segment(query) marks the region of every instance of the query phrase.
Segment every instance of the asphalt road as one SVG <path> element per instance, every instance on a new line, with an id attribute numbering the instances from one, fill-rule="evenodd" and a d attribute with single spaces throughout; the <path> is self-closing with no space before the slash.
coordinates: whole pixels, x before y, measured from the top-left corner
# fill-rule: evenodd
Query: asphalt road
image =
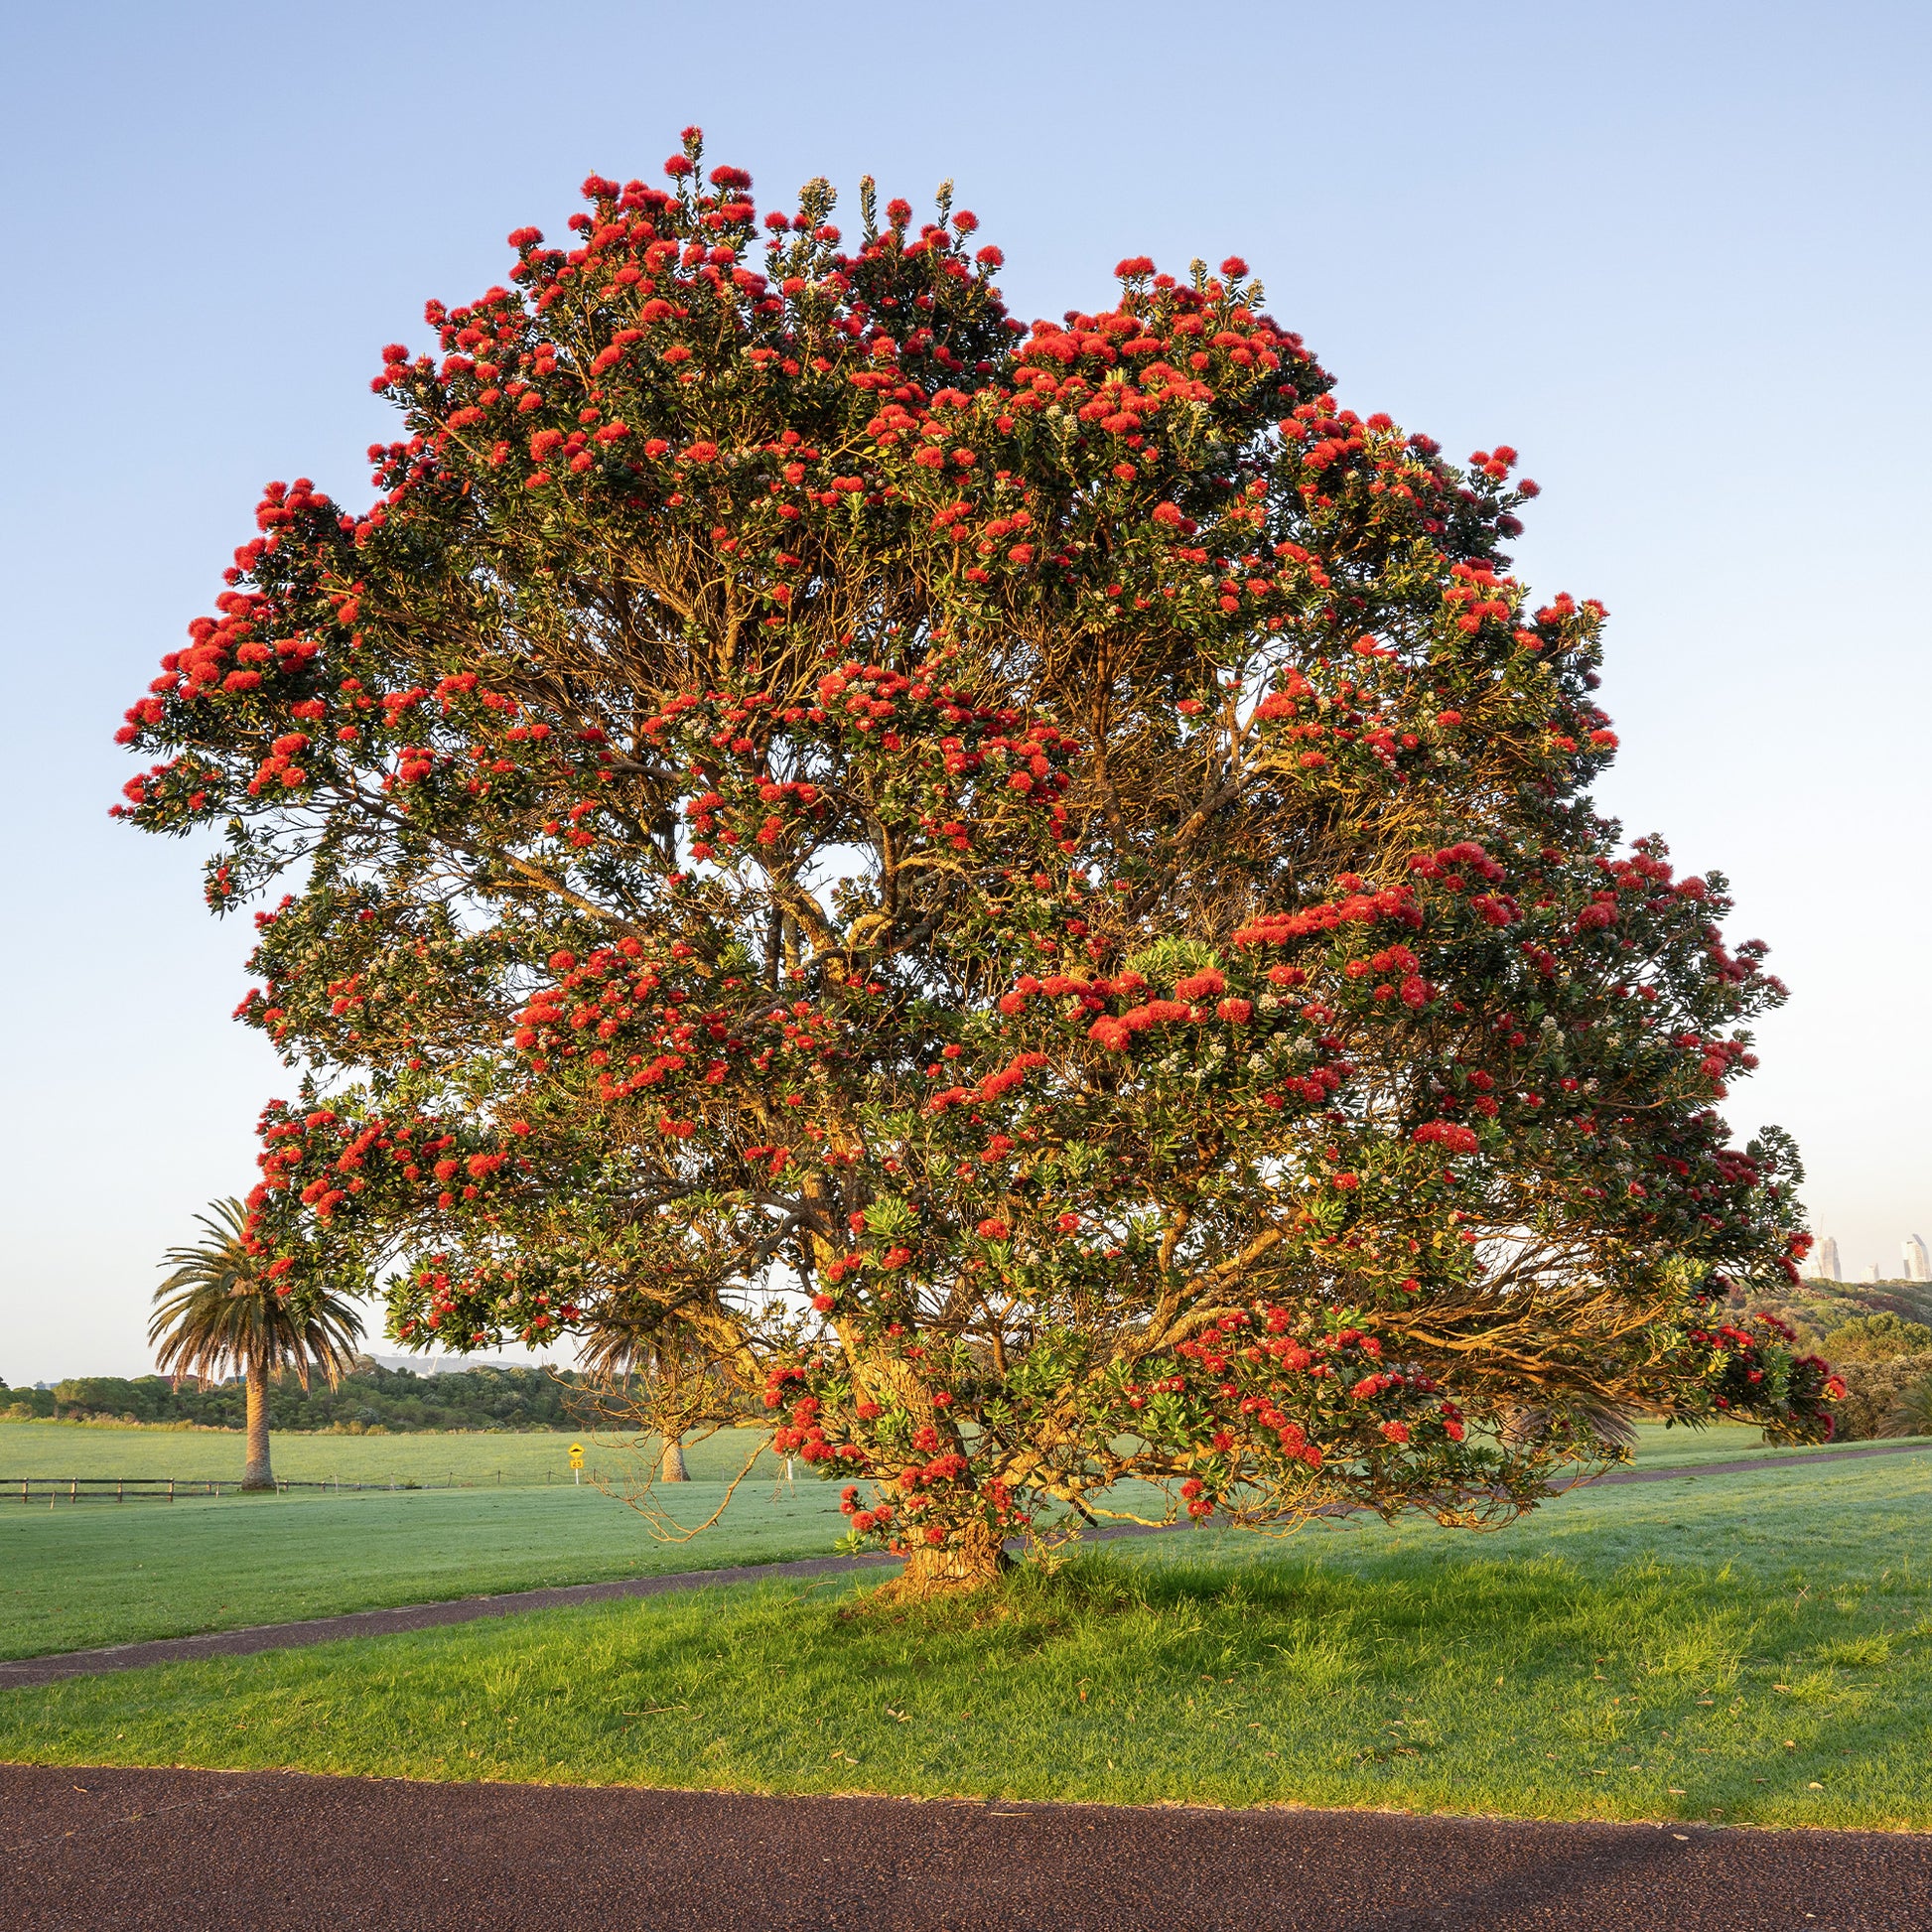
<path id="1" fill-rule="evenodd" d="M 765 1799 L 712 1793 L 16 1766 L 0 1768 L 0 1921 L 12 1932 L 1908 1932 L 1932 1926 L 1932 1837 L 1502 1822 L 1364 1813 L 1079 1807 L 871 1799 Z"/>

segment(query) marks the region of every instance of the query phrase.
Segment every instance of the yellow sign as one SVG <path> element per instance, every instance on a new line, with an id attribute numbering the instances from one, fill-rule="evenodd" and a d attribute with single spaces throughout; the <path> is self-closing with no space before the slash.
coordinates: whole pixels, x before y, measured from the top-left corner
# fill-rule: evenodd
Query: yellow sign
<path id="1" fill-rule="evenodd" d="M 585 1452 L 581 1444 L 572 1443 L 568 1451 L 570 1463 L 573 1469 L 580 1469 L 583 1465 Z"/>

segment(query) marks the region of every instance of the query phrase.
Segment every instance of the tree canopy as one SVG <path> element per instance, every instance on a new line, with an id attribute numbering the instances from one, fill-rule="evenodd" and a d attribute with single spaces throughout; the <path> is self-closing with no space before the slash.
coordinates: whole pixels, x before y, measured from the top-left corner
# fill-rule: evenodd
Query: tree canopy
<path id="1" fill-rule="evenodd" d="M 1895 1313 L 1882 1311 L 1855 1315 L 1832 1329 L 1824 1338 L 1824 1346 L 1833 1362 L 1848 1360 L 1883 1360 L 1905 1355 L 1932 1352 L 1932 1326 L 1907 1319 Z"/>
<path id="2" fill-rule="evenodd" d="M 1733 1147 L 1716 1104 L 1754 1063 L 1748 1023 L 1784 997 L 1757 944 L 1727 945 L 1722 877 L 1676 878 L 1660 839 L 1626 843 L 1587 795 L 1617 741 L 1595 698 L 1603 609 L 1564 594 L 1536 604 L 1504 554 L 1534 489 L 1505 446 L 1451 464 L 1431 439 L 1350 409 L 1238 258 L 1176 278 L 1132 258 L 1103 302 L 1029 326 L 1007 314 L 971 213 L 861 197 L 861 236 L 848 246 L 823 181 L 759 226 L 747 174 L 703 165 L 693 129 L 660 188 L 592 178 L 567 250 L 520 228 L 510 286 L 428 316 L 438 352 L 386 348 L 378 377 L 406 433 L 370 451 L 378 499 L 351 513 L 305 480 L 269 485 L 221 597 L 129 716 L 123 739 L 162 756 L 120 808 L 147 830 L 225 827 L 207 893 L 223 911 L 284 881 L 296 889 L 257 915 L 256 990 L 239 1011 L 304 1071 L 298 1098 L 268 1104 L 251 1236 L 294 1281 L 384 1269 L 393 1333 L 461 1348 L 580 1335 L 610 1359 L 648 1359 L 667 1434 L 725 1420 L 755 1390 L 788 1448 L 846 1480 L 855 1534 L 913 1551 L 927 1577 L 984 1575 L 1003 1537 L 1136 1475 L 1171 1486 L 1191 1513 L 1290 1524 L 1337 1502 L 1489 1522 L 1531 1505 L 1557 1465 L 1600 1460 L 1605 1412 L 1746 1417 L 1797 1438 L 1826 1431 L 1827 1369 L 1726 1298 L 1786 1285 L 1806 1247 L 1784 1136 Z"/>

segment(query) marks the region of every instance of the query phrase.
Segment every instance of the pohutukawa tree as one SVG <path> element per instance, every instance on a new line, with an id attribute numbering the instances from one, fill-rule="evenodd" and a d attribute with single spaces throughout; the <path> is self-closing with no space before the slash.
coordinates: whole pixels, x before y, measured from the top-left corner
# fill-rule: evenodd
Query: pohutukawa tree
<path id="1" fill-rule="evenodd" d="M 691 129 L 662 189 L 592 178 L 569 250 L 521 228 L 509 286 L 429 317 L 440 354 L 388 347 L 374 385 L 401 408 L 403 435 L 371 450 L 378 500 L 348 512 L 305 480 L 269 485 L 213 615 L 197 620 L 121 736 L 164 759 L 127 787 L 127 816 L 156 832 L 225 825 L 207 895 L 224 910 L 288 878 L 301 889 L 257 915 L 260 987 L 239 1011 L 305 1072 L 299 1100 L 267 1106 L 251 1236 L 293 1280 L 385 1269 L 392 1332 L 457 1348 L 581 1336 L 609 1358 L 684 1365 L 642 1383 L 672 1438 L 762 1406 L 778 1442 L 842 1482 L 855 1534 L 908 1553 L 907 1589 L 984 1580 L 1016 1530 L 1091 1509 L 1125 1476 L 1165 1483 L 1192 1516 L 1280 1526 L 1337 1504 L 1485 1524 L 1529 1508 L 1561 1465 L 1596 1466 L 1612 1416 L 1744 1417 L 1792 1439 L 1827 1433 L 1828 1371 L 1747 1304 L 1805 1253 L 1792 1147 L 1775 1132 L 1736 1149 L 1715 1107 L 1752 1060 L 1748 1023 L 1784 996 L 1754 944 L 1726 946 L 1721 878 L 1676 878 L 1658 839 L 1625 845 L 1587 794 L 1617 742 L 1593 701 L 1602 608 L 1562 595 L 1536 605 L 1503 554 L 1531 485 L 1501 446 L 1458 466 L 1382 414 L 1356 415 L 1236 258 L 1178 279 L 1129 259 L 1111 295 L 1054 323 L 1010 319 L 971 213 L 861 199 L 862 235 L 847 245 L 823 181 L 759 225 L 745 172 L 703 168 Z"/>

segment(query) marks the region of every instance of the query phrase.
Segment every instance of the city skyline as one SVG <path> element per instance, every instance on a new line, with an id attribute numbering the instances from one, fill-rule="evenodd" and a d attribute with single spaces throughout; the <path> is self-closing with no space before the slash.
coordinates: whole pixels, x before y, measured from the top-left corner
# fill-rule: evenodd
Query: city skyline
<path id="1" fill-rule="evenodd" d="M 1845 1266 L 1841 1244 L 1835 1235 L 1827 1234 L 1818 1237 L 1810 1258 L 1810 1265 L 1803 1271 L 1806 1279 L 1846 1284 L 1896 1281 L 1915 1283 L 1932 1282 L 1932 1249 L 1918 1233 L 1908 1231 L 1900 1241 L 1900 1265 L 1897 1272 L 1888 1272 L 1881 1261 L 1865 1261 L 1861 1272 L 1850 1272 Z"/>

